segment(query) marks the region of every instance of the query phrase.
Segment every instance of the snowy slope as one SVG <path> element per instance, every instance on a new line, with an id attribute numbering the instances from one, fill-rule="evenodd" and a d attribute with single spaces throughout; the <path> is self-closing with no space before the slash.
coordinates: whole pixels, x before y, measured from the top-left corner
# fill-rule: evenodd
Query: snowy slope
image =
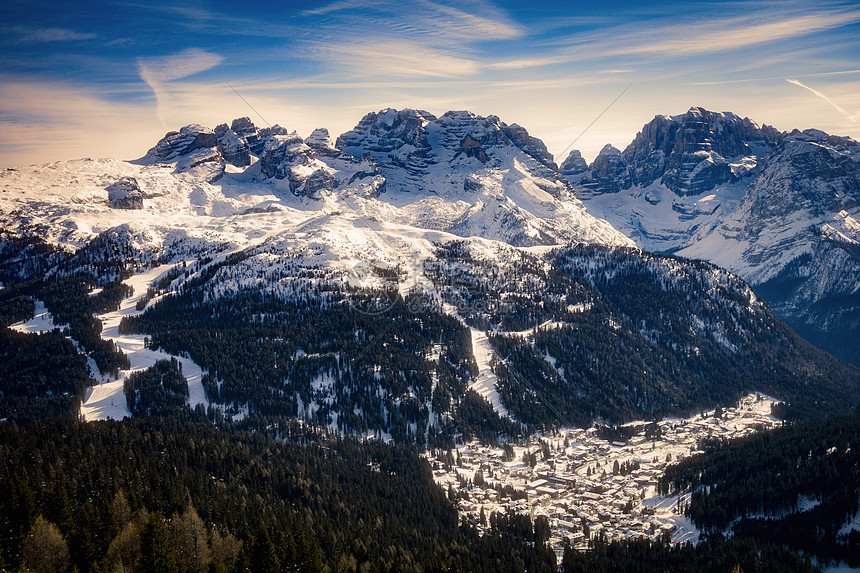
<path id="1" fill-rule="evenodd" d="M 790 263 L 803 254 L 812 254 L 820 242 L 840 243 L 850 247 L 860 244 L 860 229 L 858 225 L 860 190 L 857 167 L 860 162 L 860 149 L 850 138 L 833 145 L 814 137 L 802 134 L 786 138 L 784 146 L 769 156 L 736 208 L 720 225 L 685 249 L 682 254 L 693 256 L 707 253 L 714 262 L 742 274 L 755 284 L 761 284 L 775 277 Z"/>
<path id="2" fill-rule="evenodd" d="M 306 140 L 277 126 L 259 130 L 245 118 L 213 130 L 195 124 L 167 134 L 143 159 L 133 162 L 88 158 L 0 172 L 0 221 L 7 236 L 35 238 L 69 254 L 86 247 L 105 260 L 119 253 L 131 269 L 156 261 L 166 262 L 207 258 L 211 266 L 241 251 L 241 260 L 220 271 L 211 295 L 219 296 L 262 286 L 284 297 L 299 296 L 320 283 L 351 287 L 381 287 L 387 281 L 369 268 L 382 268 L 398 274 L 401 291 L 433 288 L 419 271 L 438 243 L 461 237 L 477 237 L 523 246 L 564 244 L 572 241 L 625 246 L 633 243 L 609 224 L 588 214 L 557 173 L 546 148 L 519 126 L 508 126 L 495 117 L 483 118 L 467 112 L 450 112 L 438 119 L 424 112 L 387 110 L 367 117 L 333 145 L 325 130 L 317 130 Z M 73 262 L 52 270 L 48 273 L 75 273 Z"/>
<path id="3" fill-rule="evenodd" d="M 436 301 L 436 287 L 423 272 L 426 262 L 434 259 L 437 245 L 465 236 L 526 246 L 560 244 L 572 240 L 628 246 L 631 242 L 605 222 L 589 215 L 556 173 L 544 146 L 518 127 L 459 111 L 434 122 L 419 121 L 419 136 L 427 140 L 428 161 L 420 166 L 412 145 L 399 140 L 390 157 L 381 155 L 378 143 L 337 148 L 322 128 L 305 139 L 278 126 L 259 130 L 246 117 L 213 129 L 193 124 L 166 135 L 140 161 L 127 162 L 108 159 L 80 159 L 0 172 L 0 225 L 6 262 L 29 255 L 14 248 L 21 241 L 65 253 L 62 264 L 47 269 L 47 277 L 87 273 L 100 282 L 116 279 L 119 267 L 134 274 L 123 282 L 134 287 L 134 295 L 123 300 L 120 309 L 100 316 L 103 338 L 112 341 L 130 358 L 131 370 L 121 372 L 118 379 L 102 376 L 91 363 L 92 376 L 101 383 L 87 390 L 81 410 L 84 419 L 120 418 L 129 415 L 123 390 L 124 377 L 171 355 L 144 347 L 143 336 L 118 333 L 120 319 L 141 313 L 135 307 L 154 283 L 187 262 L 188 271 L 171 276 L 173 290 L 210 272 L 215 277 L 206 283 L 207 297 L 227 297 L 247 290 L 266 291 L 284 300 L 352 289 L 394 287 L 402 294 L 421 292 Z M 480 372 L 473 384 L 504 415 L 488 362 L 491 351 L 485 334 L 474 331 Z M 178 356 L 190 388 L 189 406 L 209 405 L 202 387 L 203 370 L 187 357 Z M 16 328 L 34 330 L 54 327 L 41 306 L 37 317 Z M 23 278 L 30 270 L 13 262 L 9 271 Z M 454 149 L 465 141 L 474 141 L 466 152 Z M 415 112 L 382 112 L 391 118 Z M 400 160 L 414 162 L 412 167 L 393 164 Z"/>
<path id="4" fill-rule="evenodd" d="M 89 361 L 91 377 L 99 381 L 97 385 L 87 389 L 81 406 L 80 415 L 84 420 L 119 419 L 131 416 L 124 391 L 124 379 L 132 373 L 151 367 L 156 361 L 177 358 L 189 387 L 188 405 L 193 409 L 198 405 L 209 406 L 202 384 L 203 370 L 191 360 L 185 357 L 174 357 L 162 351 L 145 348 L 143 335 L 119 334 L 117 328 L 122 317 L 141 313 L 136 308 L 137 301 L 143 297 L 151 284 L 170 270 L 174 265 L 162 265 L 133 276 L 124 282 L 134 288 L 134 295 L 123 300 L 118 310 L 97 316 L 103 323 L 102 338 L 114 342 L 127 356 L 131 365 L 130 370 L 122 370 L 117 378 L 100 375 L 94 362 Z M 21 332 L 38 333 L 49 331 L 57 327 L 42 301 L 36 301 L 36 310 L 32 319 L 14 324 L 10 328 Z"/>
<path id="5" fill-rule="evenodd" d="M 629 246 L 630 241 L 604 221 L 590 216 L 556 173 L 520 148 L 501 130 L 508 127 L 496 118 L 481 118 L 461 111 L 421 125 L 421 136 L 427 141 L 426 160 L 416 166 L 415 144 L 397 138 L 384 144 L 400 146 L 388 152 L 388 161 L 378 164 L 380 144 L 374 140 L 343 144 L 349 134 L 339 137 L 339 146 L 354 156 L 333 147 L 324 130 L 317 130 L 307 142 L 279 127 L 254 132 L 261 156 L 251 155 L 251 165 L 240 167 L 227 163 L 218 150 L 215 133 L 202 126 L 192 125 L 170 133 L 139 162 L 125 162 L 108 159 L 81 159 L 0 172 L 0 221 L 5 232 L 14 236 L 38 236 L 49 244 L 70 252 L 80 248 L 100 233 L 125 225 L 138 257 L 179 256 L 182 252 L 207 251 L 217 245 L 220 250 L 261 241 L 319 217 L 353 214 L 360 227 L 370 227 L 379 222 L 506 241 L 516 245 L 555 244 L 572 240 Z M 140 203 L 127 203 L 123 209 L 108 197 L 118 183 L 131 184 Z M 469 154 L 457 150 L 461 138 L 483 140 Z M 418 112 L 388 110 L 380 118 Z M 304 243 L 299 236 L 291 238 L 298 245 Z"/>
<path id="6" fill-rule="evenodd" d="M 277 126 L 259 130 L 247 119 L 210 129 L 195 124 L 167 135 L 138 162 L 84 159 L 0 172 L 0 262 L 11 279 L 45 275 L 50 278 L 84 274 L 103 284 L 121 278 L 136 289 L 117 311 L 101 316 L 102 334 L 131 356 L 132 369 L 144 368 L 169 354 L 144 347 L 142 336 L 119 333 L 119 321 L 138 312 L 140 298 L 172 293 L 189 293 L 166 301 L 216 313 L 249 296 L 287 306 L 323 310 L 317 320 L 356 320 L 355 333 L 325 332 L 340 345 L 379 325 L 365 317 L 382 313 L 397 298 L 403 333 L 422 320 L 450 335 L 462 323 L 464 339 L 451 340 L 435 361 L 442 371 L 426 375 L 448 386 L 412 383 L 418 369 L 401 356 L 404 371 L 354 374 L 334 376 L 320 356 L 300 360 L 303 368 L 320 369 L 309 388 L 291 388 L 282 403 L 297 404 L 298 413 L 335 429 L 345 423 L 358 430 L 390 431 L 402 411 L 409 414 L 409 433 L 454 419 L 459 398 L 470 388 L 486 399 L 488 408 L 476 416 L 514 413 L 515 379 L 503 393 L 493 363 L 504 337 L 537 326 L 572 334 L 580 321 L 612 340 L 631 308 L 609 312 L 600 300 L 622 260 L 639 267 L 646 256 L 637 250 L 583 251 L 587 267 L 595 256 L 606 277 L 588 286 L 578 275 L 565 278 L 548 250 L 572 244 L 629 247 L 633 242 L 604 220 L 594 217 L 573 194 L 577 184 L 563 179 L 542 144 L 520 127 L 465 112 L 450 112 L 438 118 L 424 112 L 387 110 L 369 115 L 334 144 L 321 128 L 306 139 Z M 672 213 L 677 223 L 697 224 L 697 234 L 708 238 L 719 222 L 711 205 L 718 201 L 728 209 L 743 200 L 741 179 L 679 194 L 657 180 L 602 195 L 633 203 L 636 193 L 662 193 L 654 219 Z M 743 337 L 763 338 L 762 331 L 734 327 L 729 319 L 715 322 L 696 306 L 690 332 L 710 339 L 720 360 L 741 346 Z M 737 278 L 728 286 L 698 278 L 683 288 L 747 319 L 759 312 Z M 117 406 L 122 384 L 109 380 L 87 395 L 82 413 L 89 418 L 123 415 Z M 201 364 L 214 373 L 217 364 L 198 351 L 199 365 L 179 356 L 191 390 L 190 404 L 206 404 Z M 534 355 L 549 385 L 579 374 L 581 366 L 562 366 L 563 351 Z M 676 352 L 677 347 L 655 347 L 667 325 L 660 323 L 627 333 L 651 352 Z M 212 399 L 257 415 L 238 389 L 248 380 L 236 374 L 228 383 L 229 396 Z M 829 224 L 827 235 L 844 242 L 855 224 L 846 204 L 846 216 Z M 271 371 L 260 378 L 265 391 L 286 392 L 287 374 Z M 667 281 L 663 274 L 681 273 L 688 263 L 675 263 L 641 279 Z M 590 415 L 589 397 L 582 393 L 570 407 L 582 417 Z M 232 320 L 252 328 L 270 318 L 262 312 Z M 299 351 L 278 337 L 266 342 L 295 357 Z M 634 396 L 624 412 L 620 416 L 651 404 Z M 351 305 L 342 316 L 327 311 L 346 299 Z M 39 249 L 46 253 L 39 266 L 28 262 Z M 425 411 L 431 391 L 440 408 Z M 173 352 L 192 352 L 174 339 Z M 699 341 L 681 345 L 695 355 Z M 215 394 L 225 388 L 215 372 Z M 145 293 L 155 280 L 159 284 L 155 295 Z M 611 153 L 616 168 L 624 155 Z M 607 388 L 604 380 L 595 380 L 594 388 Z M 389 396 L 381 382 L 398 391 Z M 686 204 L 703 205 L 695 214 Z M 426 345 L 440 345 L 438 334 Z M 361 297 L 371 291 L 368 307 Z M 568 389 L 551 386 L 560 395 Z"/>
<path id="7" fill-rule="evenodd" d="M 571 153 L 559 170 L 576 187 L 576 191 L 591 212 L 610 221 L 617 228 L 636 241 L 637 246 L 653 252 L 675 252 L 692 244 L 710 232 L 736 209 L 762 158 L 777 145 L 781 134 L 769 126 L 760 127 L 748 119 L 729 113 L 717 113 L 694 107 L 683 115 L 654 117 L 622 152 L 607 144 L 589 168 L 583 168 L 579 153 Z"/>

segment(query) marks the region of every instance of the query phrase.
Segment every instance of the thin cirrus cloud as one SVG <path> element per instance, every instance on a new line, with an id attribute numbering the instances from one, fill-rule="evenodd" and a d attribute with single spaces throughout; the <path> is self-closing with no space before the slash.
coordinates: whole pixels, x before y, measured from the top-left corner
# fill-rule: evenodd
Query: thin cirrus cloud
<path id="1" fill-rule="evenodd" d="M 197 48 L 190 48 L 177 54 L 159 57 L 144 58 L 138 59 L 138 72 L 140 77 L 152 90 L 156 98 L 157 114 L 163 126 L 167 126 L 165 114 L 165 106 L 168 102 L 170 97 L 169 82 L 182 79 L 210 69 L 220 64 L 225 59 L 220 55 Z"/>
<path id="2" fill-rule="evenodd" d="M 763 77 L 757 77 L 723 80 L 700 82 L 693 82 L 693 85 L 716 85 L 761 82 L 785 79 L 783 76 L 767 76 Z M 839 76 L 860 74 L 860 69 L 855 69 L 851 70 L 843 70 L 802 74 L 794 77 L 820 77 Z M 795 80 L 785 80 L 791 83 L 800 84 Z M 804 85 L 800 87 L 811 89 Z"/>
<path id="3" fill-rule="evenodd" d="M 342 0 L 333 2 L 324 6 L 306 10 L 302 12 L 303 15 L 310 16 L 318 16 L 340 11 L 347 10 L 365 8 L 373 4 L 382 5 L 382 2 L 370 2 L 362 0 Z"/>
<path id="4" fill-rule="evenodd" d="M 97 34 L 93 33 L 78 32 L 73 30 L 51 27 L 33 28 L 17 26 L 5 30 L 3 35 L 15 44 L 40 44 L 60 42 L 81 41 L 98 38 Z"/>
<path id="5" fill-rule="evenodd" d="M 480 65 L 476 61 L 449 51 L 403 40 L 391 40 L 389 41 L 370 41 L 318 46 L 315 51 L 316 57 L 346 70 L 355 70 L 355 75 L 363 77 L 392 77 L 415 78 L 425 77 L 450 78 L 471 75 L 480 71 Z"/>
<path id="6" fill-rule="evenodd" d="M 653 25 L 644 30 L 641 25 L 621 25 L 569 36 L 555 43 L 562 45 L 552 53 L 535 57 L 515 58 L 490 62 L 489 67 L 502 70 L 510 70 L 583 61 L 595 58 L 628 57 L 677 58 L 722 53 L 832 30 L 860 22 L 860 10 L 831 10 L 821 12 L 777 18 L 762 22 L 763 16 L 756 13 L 742 17 L 708 19 L 704 21 L 691 21 L 680 25 L 676 22 Z"/>
<path id="7" fill-rule="evenodd" d="M 303 12 L 304 17 L 314 21 L 315 37 L 304 44 L 309 56 L 352 76 L 368 77 L 429 78 L 450 78 L 479 74 L 483 64 L 479 61 L 477 45 L 484 41 L 514 39 L 523 36 L 523 30 L 513 23 L 499 10 L 492 10 L 479 3 L 471 4 L 469 10 L 439 2 L 417 0 L 409 12 L 405 14 L 400 7 L 389 2 L 344 0 Z"/>
<path id="8" fill-rule="evenodd" d="M 764 23 L 758 23 L 745 19 L 728 19 L 712 23 L 704 23 L 680 29 L 683 33 L 679 36 L 677 28 L 673 28 L 671 34 L 649 33 L 646 37 L 641 35 L 635 39 L 639 41 L 626 46 L 620 46 L 609 54 L 697 54 L 729 51 L 833 29 L 860 22 L 860 10 L 806 15 Z M 655 42 L 649 40 L 653 36 L 669 38 Z"/>
<path id="9" fill-rule="evenodd" d="M 149 112 L 134 103 L 120 103 L 104 94 L 94 94 L 90 90 L 71 87 L 66 84 L 32 81 L 20 81 L 4 76 L 0 82 L 0 101 L 4 102 L 0 123 L 4 136 L 0 151 L 4 161 L 10 164 L 23 164 L 79 157 L 105 156 L 129 158 L 139 157 L 146 149 L 144 141 L 155 141 L 161 130 L 154 129 Z"/>
<path id="10" fill-rule="evenodd" d="M 427 0 L 414 0 L 408 12 L 404 12 L 401 5 L 383 1 L 353 0 L 343 0 L 319 8 L 303 11 L 303 15 L 308 17 L 327 16 L 322 25 L 361 34 L 373 29 L 374 33 L 385 31 L 411 36 L 440 39 L 451 38 L 474 41 L 517 38 L 523 36 L 523 30 L 496 8 L 479 2 L 470 3 L 471 11 L 453 5 Z"/>

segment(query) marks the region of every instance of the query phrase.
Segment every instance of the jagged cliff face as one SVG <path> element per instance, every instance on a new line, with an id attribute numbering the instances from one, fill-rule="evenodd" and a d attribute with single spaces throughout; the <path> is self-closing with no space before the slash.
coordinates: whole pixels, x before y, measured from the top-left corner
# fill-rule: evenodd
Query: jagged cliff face
<path id="1" fill-rule="evenodd" d="M 694 108 L 680 116 L 658 116 L 644 127 L 622 153 L 608 145 L 586 171 L 561 168 L 592 213 L 607 220 L 648 250 L 707 260 L 734 271 L 757 287 L 780 316 L 805 336 L 848 360 L 860 355 L 860 303 L 857 299 L 860 280 L 858 217 L 858 148 L 855 141 L 812 130 L 783 133 L 729 113 L 716 113 Z"/>
<path id="2" fill-rule="evenodd" d="M 461 236 L 479 236 L 500 240 L 515 245 L 545 245 L 577 241 L 629 244 L 629 240 L 604 222 L 588 215 L 570 191 L 568 182 L 562 178 L 544 144 L 517 125 L 507 125 L 495 116 L 482 117 L 466 111 L 450 111 L 439 117 L 422 110 L 388 110 L 367 114 L 354 129 L 341 135 L 335 145 L 337 149 L 352 156 L 369 158 L 377 164 L 386 181 L 387 204 L 397 206 L 399 222 L 451 232 Z"/>
<path id="3" fill-rule="evenodd" d="M 811 131 L 791 134 L 760 164 L 758 173 L 746 190 L 735 212 L 703 240 L 703 246 L 692 245 L 681 252 L 691 254 L 703 252 L 704 246 L 711 242 L 736 243 L 744 248 L 738 256 L 713 254 L 724 266 L 742 268 L 755 284 L 761 284 L 771 280 L 802 254 L 812 254 L 819 242 L 841 246 L 848 254 L 860 237 L 856 223 L 860 193 L 860 151 L 856 142 L 848 138 L 835 138 Z"/>
<path id="4" fill-rule="evenodd" d="M 685 115 L 673 117 L 659 116 L 646 125 L 624 152 L 624 157 L 630 166 L 633 182 L 641 186 L 646 186 L 659 179 L 665 186 L 681 196 L 694 195 L 713 189 L 716 185 L 736 181 L 747 173 L 746 166 L 762 151 L 776 143 L 768 140 L 767 133 L 772 133 L 766 126 L 763 130 L 746 118 L 742 119 L 732 113 L 717 113 L 698 108 L 691 108 Z"/>
<path id="5" fill-rule="evenodd" d="M 259 159 L 259 170 L 267 177 L 288 181 L 289 188 L 295 195 L 319 198 L 320 191 L 333 189 L 336 182 L 329 167 L 316 159 L 315 151 L 297 134 L 277 125 L 259 130 L 248 117 L 234 119 L 230 127 L 222 123 L 213 130 L 196 124 L 183 127 L 179 132 L 169 132 L 141 161 L 175 165 L 176 173 L 194 170 L 199 174 L 204 169 L 206 181 L 215 182 L 224 176 L 226 165 L 242 168 L 252 165 L 252 153 L 255 160 Z M 315 143 L 322 137 L 318 133 Z"/>
<path id="6" fill-rule="evenodd" d="M 589 176 L 582 181 L 583 187 L 594 194 L 609 193 L 616 193 L 621 190 L 629 188 L 632 183 L 631 171 L 628 163 L 619 150 L 610 144 L 606 144 L 590 167 Z"/>
<path id="7" fill-rule="evenodd" d="M 582 156 L 580 151 L 573 149 L 567 156 L 560 167 L 559 172 L 564 176 L 575 176 L 588 170 L 588 164 Z"/>
<path id="8" fill-rule="evenodd" d="M 480 416 L 512 415 L 529 423 L 553 423 L 555 412 L 535 410 L 535 390 L 570 417 L 588 424 L 596 417 L 617 420 L 683 411 L 758 388 L 793 401 L 816 389 L 816 400 L 838 405 L 845 387 L 856 396 L 857 372 L 809 347 L 782 325 L 745 281 L 711 264 L 642 252 L 607 222 L 590 215 L 573 193 L 588 188 L 565 181 L 543 145 L 521 128 L 464 111 L 437 116 L 417 110 L 386 110 L 368 115 L 334 144 L 322 128 L 305 138 L 276 126 L 260 130 L 245 117 L 211 130 L 194 124 L 168 134 L 141 161 L 81 160 L 0 172 L 0 278 L 6 283 L 34 277 L 90 277 L 99 285 L 135 274 L 139 297 L 155 283 L 160 293 L 125 308 L 143 311 L 140 336 L 161 333 L 173 353 L 199 351 L 200 365 L 214 376 L 221 362 L 250 361 L 282 356 L 286 361 L 207 386 L 211 402 L 262 411 L 260 399 L 283 398 L 285 416 L 311 412 L 323 425 L 349 418 L 346 431 L 409 432 L 395 421 L 407 411 L 416 427 L 443 424 L 452 432 L 468 389 L 490 398 Z M 638 213 L 672 196 L 669 212 L 688 223 L 711 217 L 715 225 L 698 242 L 706 251 L 772 270 L 775 258 L 786 269 L 761 279 L 790 293 L 784 299 L 834 331 L 854 312 L 844 300 L 860 282 L 851 269 L 856 224 L 856 144 L 809 131 L 790 135 L 743 182 L 757 181 L 736 199 L 737 224 L 693 206 L 725 201 L 725 184 L 736 191 L 741 182 L 718 184 L 703 195 L 679 196 L 658 179 L 643 189 L 623 153 L 609 146 L 582 176 L 615 183 L 619 190 L 592 196 L 639 200 Z M 354 376 L 331 377 L 332 370 L 350 364 L 349 350 L 390 332 L 391 338 L 363 357 L 365 368 Z M 576 156 L 562 165 L 567 174 L 583 168 Z M 817 231 L 801 235 L 814 219 Z"/>
<path id="9" fill-rule="evenodd" d="M 680 252 L 684 255 L 708 259 L 742 274 L 756 286 L 780 315 L 807 338 L 847 359 L 857 362 L 860 351 L 860 211 L 860 151 L 856 142 L 848 138 L 838 138 L 813 130 L 788 134 L 779 147 L 766 157 L 735 211 L 710 234 Z"/>
<path id="10" fill-rule="evenodd" d="M 778 144 L 780 133 L 768 126 L 760 127 L 747 118 L 741 118 L 735 114 L 714 112 L 693 107 L 686 114 L 675 116 L 657 116 L 644 127 L 622 153 L 610 145 L 604 148 L 590 167 L 591 173 L 580 180 L 592 195 L 617 192 L 635 186 L 646 187 L 657 181 L 680 197 L 699 195 L 721 184 L 735 182 L 748 175 L 760 157 Z"/>
<path id="11" fill-rule="evenodd" d="M 807 132 L 788 135 L 782 146 L 764 160 L 758 175 L 749 187 L 744 202 L 744 209 L 748 216 L 744 234 L 750 238 L 759 236 L 769 224 L 802 211 L 811 221 L 826 218 L 831 214 L 856 209 L 860 191 L 860 168 L 857 162 L 860 155 L 856 142 L 846 138 L 835 138 L 811 130 Z"/>
<path id="12" fill-rule="evenodd" d="M 446 166 L 470 164 L 469 158 L 473 167 L 501 167 L 512 152 L 522 151 L 529 170 L 547 178 L 557 190 L 555 194 L 560 194 L 566 183 L 557 176 L 557 167 L 545 146 L 540 140 L 529 135 L 525 129 L 515 124 L 509 126 L 495 116 L 483 117 L 464 111 L 450 111 L 438 118 L 424 110 L 386 110 L 367 114 L 354 129 L 341 135 L 337 140 L 336 147 L 357 157 L 369 152 L 392 180 L 399 180 L 398 190 L 414 192 L 427 189 L 430 184 L 438 187 L 439 181 L 433 180 L 433 173 Z M 400 177 L 401 172 L 407 176 Z"/>

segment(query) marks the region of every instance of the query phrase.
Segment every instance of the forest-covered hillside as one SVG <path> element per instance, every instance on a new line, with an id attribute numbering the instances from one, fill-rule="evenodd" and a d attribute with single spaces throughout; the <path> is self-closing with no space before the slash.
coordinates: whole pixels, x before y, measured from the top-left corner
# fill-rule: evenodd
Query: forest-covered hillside
<path id="1" fill-rule="evenodd" d="M 692 489 L 692 497 L 685 511 L 699 528 L 707 532 L 719 533 L 727 531 L 735 535 L 756 539 L 760 544 L 777 543 L 818 556 L 823 560 L 843 561 L 854 567 L 860 566 L 860 534 L 857 527 L 847 527 L 857 517 L 860 488 L 860 416 L 854 415 L 789 426 L 726 443 L 707 443 L 705 453 L 694 456 L 669 468 L 661 481 L 660 489 L 665 493 Z"/>
<path id="2" fill-rule="evenodd" d="M 28 567 L 36 571 L 242 572 L 246 573 L 344 571 L 493 572 L 557 572 L 556 557 L 546 544 L 549 528 L 545 519 L 514 514 L 489 516 L 490 529 L 481 537 L 471 525 L 459 523 L 456 510 L 432 479 L 429 464 L 412 448 L 320 436 L 297 424 L 263 432 L 220 431 L 205 422 L 181 423 L 156 417 L 115 422 L 82 423 L 74 421 L 37 422 L 24 427 L 8 422 L 0 424 L 0 571 Z M 696 563 L 706 571 L 729 571 L 736 566 L 747 572 L 812 572 L 810 564 L 782 547 L 738 541 L 671 548 L 668 544 L 618 543 L 608 545 L 598 538 L 591 553 L 566 552 L 563 565 L 565 571 L 693 571 Z"/>
<path id="3" fill-rule="evenodd" d="M 283 571 L 448 571 L 555 571 L 555 557 L 536 536 L 529 518 L 499 518 L 497 531 L 483 537 L 459 525 L 456 510 L 432 480 L 429 465 L 410 448 L 326 438 L 304 432 L 299 425 L 277 429 L 277 434 L 217 431 L 206 424 L 179 423 L 157 418 L 119 422 L 84 423 L 69 421 L 34 423 L 24 428 L 11 423 L 0 424 L 0 522 L 2 559 L 11 572 L 26 564 L 38 571 L 82 571 L 247 571 L 252 573 Z M 51 546 L 53 557 L 42 553 Z"/>

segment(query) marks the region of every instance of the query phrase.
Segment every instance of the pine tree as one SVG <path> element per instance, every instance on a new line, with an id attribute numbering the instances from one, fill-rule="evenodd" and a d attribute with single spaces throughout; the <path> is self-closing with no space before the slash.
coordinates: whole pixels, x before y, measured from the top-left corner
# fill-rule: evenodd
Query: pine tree
<path id="1" fill-rule="evenodd" d="M 141 567 L 143 571 L 157 571 L 165 573 L 179 573 L 176 557 L 169 544 L 167 528 L 159 511 L 150 514 L 142 536 L 142 552 Z"/>
<path id="2" fill-rule="evenodd" d="M 253 539 L 250 559 L 250 570 L 256 573 L 278 573 L 280 569 L 280 562 L 277 555 L 275 546 L 270 537 L 266 528 L 261 525 Z"/>

